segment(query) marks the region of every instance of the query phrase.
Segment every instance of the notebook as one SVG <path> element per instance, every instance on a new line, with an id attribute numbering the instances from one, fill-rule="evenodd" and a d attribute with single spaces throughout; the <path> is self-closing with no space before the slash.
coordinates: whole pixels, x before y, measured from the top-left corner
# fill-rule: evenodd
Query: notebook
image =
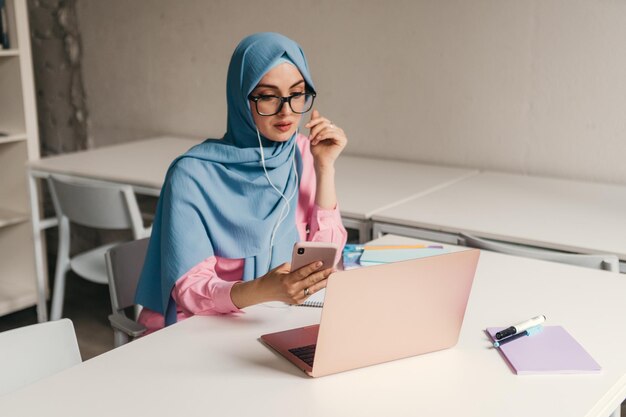
<path id="1" fill-rule="evenodd" d="M 363 266 L 368 266 L 403 261 L 441 254 L 448 252 L 440 245 L 425 245 L 421 244 L 411 245 L 372 245 L 346 244 L 343 250 L 343 267 L 345 271 Z"/>
<path id="2" fill-rule="evenodd" d="M 404 261 L 412 259 L 417 259 L 442 254 L 447 252 L 447 250 L 440 247 L 429 247 L 425 248 L 388 249 L 365 249 L 362 254 L 359 261 L 362 266 L 374 265 Z"/>
<path id="3" fill-rule="evenodd" d="M 544 326 L 543 331 L 531 336 L 523 337 L 509 343 L 504 344 L 497 348 L 516 374 L 520 375 L 541 374 L 563 374 L 596 373 L 601 372 L 601 367 L 579 343 L 561 326 Z M 491 327 L 486 329 L 489 336 L 495 342 L 495 333 L 503 329 L 503 327 Z"/>
<path id="4" fill-rule="evenodd" d="M 457 343 L 470 293 L 479 256 L 479 250 L 472 249 L 443 255 L 333 273 L 328 279 L 325 302 L 319 325 L 308 326 L 262 335 L 261 340 L 310 376 L 317 377 L 409 357 L 452 347 Z"/>
<path id="5" fill-rule="evenodd" d="M 298 306 L 312 307 L 316 307 L 320 308 L 323 307 L 325 295 L 325 288 L 323 288 L 310 296 L 304 303 L 297 305 Z"/>

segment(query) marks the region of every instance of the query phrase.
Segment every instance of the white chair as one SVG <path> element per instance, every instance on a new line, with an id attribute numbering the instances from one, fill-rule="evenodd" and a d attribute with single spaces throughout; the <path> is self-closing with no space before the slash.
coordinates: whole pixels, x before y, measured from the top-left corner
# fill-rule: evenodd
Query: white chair
<path id="1" fill-rule="evenodd" d="M 82 362 L 73 325 L 69 319 L 61 319 L 63 320 L 40 323 L 0 333 L 0 396 Z"/>
<path id="2" fill-rule="evenodd" d="M 596 254 L 592 255 L 580 254 L 573 254 L 535 248 L 506 243 L 497 242 L 480 238 L 467 234 L 461 233 L 457 244 L 475 248 L 487 250 L 500 253 L 549 261 L 564 263 L 594 269 L 599 269 L 619 273 L 619 260 L 616 255 L 604 254 Z"/>
<path id="3" fill-rule="evenodd" d="M 149 237 L 139 240 L 123 243 L 112 248 L 105 254 L 108 276 L 112 310 L 109 320 L 114 331 L 114 346 L 118 347 L 128 342 L 130 338 L 138 337 L 146 331 L 145 327 L 136 321 L 137 309 L 134 301 L 134 297 L 148 247 Z M 130 318 L 125 312 L 134 306 L 134 317 Z"/>
<path id="4" fill-rule="evenodd" d="M 139 239 L 150 235 L 150 228 L 145 228 L 134 192 L 130 186 L 120 185 L 88 180 L 81 180 L 55 175 L 48 178 L 51 195 L 59 223 L 59 243 L 51 312 L 51 320 L 58 320 L 62 315 L 66 273 L 71 269 L 80 276 L 90 281 L 103 284 L 108 282 L 105 264 L 104 253 L 119 242 L 105 245 L 76 255 L 70 258 L 70 222 L 93 228 L 116 230 L 131 229 L 134 239 Z"/>

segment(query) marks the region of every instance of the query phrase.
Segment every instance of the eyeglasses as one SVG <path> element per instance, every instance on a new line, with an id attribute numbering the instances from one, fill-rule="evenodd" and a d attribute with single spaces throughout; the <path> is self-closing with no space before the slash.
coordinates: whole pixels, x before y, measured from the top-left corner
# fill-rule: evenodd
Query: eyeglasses
<path id="1" fill-rule="evenodd" d="M 248 99 L 254 102 L 257 113 L 262 116 L 271 116 L 279 113 L 283 107 L 284 103 L 288 103 L 289 107 L 294 113 L 301 114 L 308 112 L 312 107 L 316 94 L 313 92 L 306 92 L 304 93 L 298 93 L 285 97 L 270 95 L 261 95 L 257 96 L 249 95 Z"/>

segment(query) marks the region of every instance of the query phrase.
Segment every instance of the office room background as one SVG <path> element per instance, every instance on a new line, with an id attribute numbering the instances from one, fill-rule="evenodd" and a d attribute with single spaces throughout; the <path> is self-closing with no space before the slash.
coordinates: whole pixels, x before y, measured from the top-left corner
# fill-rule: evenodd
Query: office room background
<path id="1" fill-rule="evenodd" d="M 279 31 L 298 41 L 307 53 L 319 93 L 317 107 L 343 127 L 350 140 L 346 153 L 351 154 L 538 175 L 626 184 L 626 164 L 622 163 L 626 148 L 626 2 L 619 0 L 533 0 L 523 1 L 477 0 L 471 1 L 287 0 L 260 1 L 151 0 L 30 1 L 33 34 L 51 57 L 37 60 L 38 50 L 34 50 L 42 135 L 52 153 L 84 147 L 99 147 L 162 133 L 197 137 L 220 137 L 226 128 L 225 81 L 229 57 L 241 37 L 256 31 Z M 50 127 L 52 105 L 64 100 L 80 112 L 73 124 L 79 132 L 67 132 L 65 113 Z M 38 15 L 55 7 L 65 9 L 47 29 Z M 42 78 L 51 78 L 60 66 L 54 86 L 41 86 Z M 64 83 L 72 93 L 53 91 Z"/>
<path id="2" fill-rule="evenodd" d="M 36 266 L 37 288 L 27 290 L 38 306 L 16 305 L 0 318 L 0 332 L 36 323 L 51 308 L 56 270 L 59 238 L 57 226 L 46 229 L 44 247 L 38 241 L 40 226 L 56 216 L 46 182 L 36 176 L 37 164 L 74 157 L 45 158 L 163 136 L 198 139 L 221 137 L 226 129 L 226 72 L 232 52 L 242 38 L 257 31 L 277 31 L 295 40 L 305 50 L 317 89 L 316 108 L 344 130 L 350 139 L 342 161 L 360 161 L 361 175 L 349 164 L 343 187 L 364 199 L 339 198 L 339 209 L 349 214 L 350 202 L 366 209 L 342 220 L 355 228 L 362 213 L 367 223 L 357 236 L 377 237 L 375 215 L 385 211 L 391 226 L 416 230 L 430 213 L 472 213 L 479 221 L 453 224 L 450 243 L 441 232 L 441 244 L 456 243 L 457 232 L 476 232 L 476 237 L 533 246 L 558 253 L 578 244 L 574 257 L 581 259 L 588 253 L 605 256 L 592 240 L 594 220 L 601 219 L 597 241 L 625 249 L 623 216 L 626 203 L 626 11 L 625 0 L 21 0 L 8 0 L 17 12 L 8 24 L 21 29 L 19 41 L 0 53 L 1 114 L 24 107 L 25 138 L 0 139 L 0 162 L 7 184 L 21 175 L 25 183 L 19 194 L 33 205 L 19 213 L 0 214 L 2 264 L 13 266 L 22 258 Z M 310 414 L 337 414 L 371 397 L 365 412 L 443 409 L 442 415 L 496 415 L 507 400 L 513 413 L 559 415 L 559 410 L 581 409 L 575 415 L 614 416 L 626 413 L 623 316 L 624 275 L 519 257 L 484 252 L 457 352 L 439 352 L 415 368 L 425 374 L 395 373 L 404 366 L 389 364 L 390 369 L 373 370 L 373 379 L 352 376 L 315 385 L 313 406 Z M 40 407 L 49 414 L 95 409 L 135 409 L 137 396 L 124 396 L 146 381 L 164 381 L 167 387 L 174 368 L 183 383 L 175 390 L 181 398 L 202 397 L 209 383 L 221 388 L 224 374 L 261 399 L 244 405 L 250 409 L 276 405 L 287 410 L 305 406 L 312 393 L 308 381 L 258 342 L 262 327 L 285 329 L 280 309 L 253 310 L 235 335 L 212 318 L 198 317 L 105 355 L 116 346 L 109 317 L 112 310 L 109 286 L 86 281 L 70 270 L 63 302 L 63 316 L 72 319 L 83 365 L 26 393 L 4 398 L 0 407 L 13 406 L 15 411 Z M 516 323 L 512 316 L 530 311 L 550 317 L 547 327 L 564 327 L 603 367 L 601 374 L 518 377 L 497 352 L 489 352 L 484 327 Z M 72 255 L 101 244 L 132 237 L 130 231 L 98 231 L 72 223 Z M 0 292 L 3 296 L 31 277 L 20 269 L 0 268 Z M 292 405 L 264 401 L 267 393 L 255 389 L 271 380 L 289 391 Z M 498 177 L 489 171 L 513 173 L 515 181 L 477 197 L 481 178 Z M 155 193 L 138 197 L 148 225 L 162 183 L 153 186 L 128 180 L 129 184 Z M 557 237 L 481 229 L 482 222 L 545 231 L 554 223 Z M 147 404 L 161 413 L 178 404 L 168 392 Z M 146 156 L 144 147 L 127 164 L 145 174 L 160 152 L 138 164 L 137 155 Z M 314 317 L 311 309 L 293 307 L 284 324 Z M 120 401 L 103 401 L 99 386 L 116 387 Z M 423 227 L 425 240 L 448 225 L 433 221 Z M 380 384 L 387 374 L 397 388 L 380 397 Z M 193 346 L 188 356 L 162 354 L 178 346 Z M 388 213 L 402 205 L 396 212 L 416 215 L 396 224 Z M 530 191 L 534 176 L 577 181 L 545 181 Z M 5 184 L 0 193 L 5 202 L 19 195 Z M 227 396 L 214 403 L 227 410 L 237 403 Z M 121 172 L 123 167 L 104 158 L 105 171 Z M 197 338 L 200 328 L 228 337 Z M 407 237 L 396 236 L 379 244 L 415 242 Z M 424 401 L 417 405 L 414 393 L 433 389 Z M 429 196 L 441 192 L 443 203 L 427 205 Z M 434 179 L 422 187 L 410 187 L 435 172 Z M 98 165 L 89 156 L 108 152 L 88 152 L 83 165 Z M 27 167 L 10 150 L 24 150 Z M 0 131 L 12 133 L 4 118 L 0 117 Z M 64 401 L 44 401 L 46 390 Z M 23 236 L 36 242 L 12 238 L 18 227 Z M 626 273 L 626 252 L 622 251 L 620 268 Z M 474 202 L 486 202 L 481 210 L 468 208 Z M 190 401 L 185 410 L 205 411 Z M 348 156 L 371 157 L 395 162 L 365 160 Z M 471 178 L 479 186 L 462 191 Z M 614 344 L 597 336 L 610 333 Z M 489 402 L 479 401 L 484 392 L 490 393 Z M 460 369 L 463 379 L 448 378 Z M 29 67 L 32 55 L 33 74 L 20 70 Z M 34 130 L 36 104 L 39 135 Z M 415 382 L 405 389 L 406 375 Z M 236 341 L 236 351 L 223 348 Z M 522 401 L 508 402 L 510 393 Z M 349 242 L 358 242 L 352 229 Z M 28 20 L 32 52 L 28 49 Z M 32 100 L 33 75 L 36 103 Z M 38 180 L 42 193 L 32 186 Z"/>

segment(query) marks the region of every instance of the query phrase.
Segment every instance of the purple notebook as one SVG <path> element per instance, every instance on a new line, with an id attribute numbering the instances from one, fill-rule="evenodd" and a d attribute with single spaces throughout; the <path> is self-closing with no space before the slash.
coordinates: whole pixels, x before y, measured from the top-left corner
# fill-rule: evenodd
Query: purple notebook
<path id="1" fill-rule="evenodd" d="M 542 331 L 532 336 L 522 337 L 496 348 L 504 357 L 516 374 L 520 375 L 537 374 L 562 374 L 585 373 L 600 373 L 601 367 L 573 337 L 562 326 L 544 326 Z M 491 327 L 486 329 L 490 337 L 495 341 L 495 333 L 504 327 Z"/>

